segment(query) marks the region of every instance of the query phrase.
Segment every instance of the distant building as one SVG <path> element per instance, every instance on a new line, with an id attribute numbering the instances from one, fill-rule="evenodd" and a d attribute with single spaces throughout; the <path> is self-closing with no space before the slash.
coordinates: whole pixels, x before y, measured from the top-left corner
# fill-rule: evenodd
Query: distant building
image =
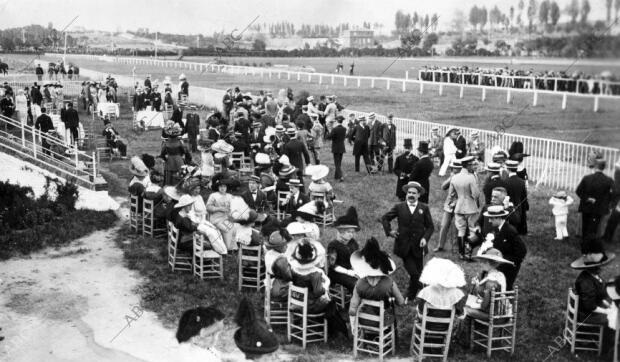
<path id="1" fill-rule="evenodd" d="M 369 48 L 374 46 L 374 31 L 367 29 L 356 29 L 354 30 L 344 30 L 342 38 L 342 46 L 346 48 Z"/>

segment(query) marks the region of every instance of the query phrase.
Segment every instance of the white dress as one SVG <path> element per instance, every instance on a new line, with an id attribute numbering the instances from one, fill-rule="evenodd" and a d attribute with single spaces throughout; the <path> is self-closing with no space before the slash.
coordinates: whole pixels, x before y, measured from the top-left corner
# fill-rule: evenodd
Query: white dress
<path id="1" fill-rule="evenodd" d="M 448 136 L 449 137 L 445 137 L 443 143 L 444 161 L 441 167 L 438 176 L 445 176 L 446 173 L 450 164 L 455 157 L 457 149 L 452 138 Z"/>
<path id="2" fill-rule="evenodd" d="M 15 109 L 17 112 L 17 117 L 21 124 L 25 125 L 27 122 L 27 99 L 25 95 L 20 95 L 18 94 L 15 99 L 15 105 L 16 103 Z"/>

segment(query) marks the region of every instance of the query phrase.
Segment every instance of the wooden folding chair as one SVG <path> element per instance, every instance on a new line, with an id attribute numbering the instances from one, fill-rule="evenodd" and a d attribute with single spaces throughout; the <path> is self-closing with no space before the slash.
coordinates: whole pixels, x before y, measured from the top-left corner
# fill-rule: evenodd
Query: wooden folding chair
<path id="1" fill-rule="evenodd" d="M 324 233 L 326 226 L 333 224 L 336 218 L 335 215 L 335 210 L 334 201 L 338 203 L 338 200 L 328 200 L 327 193 L 323 192 L 310 192 L 310 199 L 314 201 L 322 201 L 325 206 L 325 210 L 322 215 L 317 218 L 320 225 L 321 223 Z"/>
<path id="2" fill-rule="evenodd" d="M 375 301 L 363 299 L 362 300 L 355 316 L 355 328 L 353 332 L 354 341 L 353 342 L 353 354 L 356 359 L 359 352 L 363 352 L 373 355 L 378 355 L 380 361 L 391 352 L 394 356 L 396 350 L 395 339 L 395 326 L 394 322 L 388 325 L 385 324 L 385 303 L 382 301 Z"/>
<path id="3" fill-rule="evenodd" d="M 262 245 L 252 246 L 240 245 L 238 256 L 238 288 L 240 292 L 244 288 L 253 288 L 259 293 L 263 287 L 263 280 L 265 277 L 265 272 L 262 249 Z"/>
<path id="4" fill-rule="evenodd" d="M 141 233 L 142 231 L 143 213 L 140 207 L 139 202 L 139 196 L 135 195 L 130 195 L 130 214 L 129 212 L 130 230 L 137 233 Z"/>
<path id="5" fill-rule="evenodd" d="M 96 151 L 97 163 L 100 164 L 101 160 L 101 158 L 108 158 L 108 162 L 111 162 L 114 156 L 114 152 L 112 148 L 107 145 L 107 140 L 98 138 L 96 141 Z"/>
<path id="6" fill-rule="evenodd" d="M 281 325 L 287 325 L 288 321 L 288 306 L 287 301 L 282 301 L 280 302 L 271 300 L 271 291 L 272 283 L 273 279 L 269 273 L 267 273 L 264 280 L 265 293 L 264 298 L 264 316 L 265 320 L 270 326 Z"/>
<path id="7" fill-rule="evenodd" d="M 491 356 L 492 351 L 499 350 L 503 350 L 508 352 L 512 355 L 514 351 L 516 332 L 517 309 L 518 303 L 518 287 L 515 286 L 513 291 L 498 292 L 494 292 L 491 297 L 490 315 L 488 320 L 472 319 L 470 342 L 470 349 L 476 345 L 481 346 L 486 349 L 487 358 Z"/>
<path id="8" fill-rule="evenodd" d="M 143 230 L 143 236 L 148 236 L 152 238 L 156 238 L 161 236 L 165 236 L 167 232 L 165 224 L 165 220 L 156 219 L 154 213 L 156 204 L 155 206 L 154 200 L 143 198 L 143 224 L 142 222 Z"/>
<path id="9" fill-rule="evenodd" d="M 321 342 L 326 343 L 328 338 L 327 329 L 327 322 L 324 313 L 308 314 L 308 288 L 298 287 L 289 282 L 288 310 L 287 333 L 289 343 L 294 339 L 301 341 L 303 350 L 308 343 Z"/>
<path id="10" fill-rule="evenodd" d="M 350 302 L 351 297 L 351 293 L 342 285 L 333 283 L 334 284 L 330 284 L 329 294 L 331 299 L 337 303 L 342 309 L 347 310 L 347 306 Z"/>
<path id="11" fill-rule="evenodd" d="M 204 236 L 195 232 L 193 235 L 193 274 L 201 279 L 223 279 L 223 260 L 220 254 L 219 254 L 213 250 L 204 250 Z"/>
<path id="12" fill-rule="evenodd" d="M 571 349 L 571 353 L 575 354 L 576 350 L 596 351 L 599 357 L 602 353 L 603 337 L 604 325 L 585 323 L 587 321 L 578 322 L 579 296 L 574 292 L 573 288 L 568 288 L 567 307 L 565 314 L 565 324 L 563 336 L 566 343 L 570 345 Z"/>
<path id="13" fill-rule="evenodd" d="M 445 362 L 448 355 L 452 333 L 455 311 L 454 307 L 450 308 L 439 308 L 427 303 L 425 303 L 421 317 L 421 319 L 417 318 L 414 322 L 410 349 L 413 356 L 421 362 L 424 357 L 441 358 Z"/>
<path id="14" fill-rule="evenodd" d="M 175 227 L 173 223 L 169 221 L 167 224 L 168 230 L 168 262 L 173 272 L 176 270 L 183 271 L 187 271 L 192 272 L 193 268 L 192 255 L 181 252 L 178 251 L 179 237 L 179 230 Z"/>
<path id="15" fill-rule="evenodd" d="M 285 202 L 287 198 L 290 193 L 289 191 L 277 191 L 276 212 L 276 219 L 281 220 L 291 215 L 287 214 L 285 210 L 282 210 L 282 208 L 281 204 Z"/>

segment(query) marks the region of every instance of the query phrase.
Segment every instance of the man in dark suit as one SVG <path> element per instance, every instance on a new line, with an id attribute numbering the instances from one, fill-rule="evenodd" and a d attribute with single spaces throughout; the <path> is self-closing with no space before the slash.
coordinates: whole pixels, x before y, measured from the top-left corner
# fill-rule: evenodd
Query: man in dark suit
<path id="1" fill-rule="evenodd" d="M 614 181 L 603 173 L 606 166 L 606 161 L 602 159 L 597 159 L 592 173 L 583 177 L 576 189 L 576 194 L 580 197 L 580 202 L 578 211 L 582 213 L 582 252 L 584 249 L 586 240 L 590 240 L 595 239 L 602 217 L 608 214 L 612 205 L 611 204 L 614 194 Z"/>
<path id="2" fill-rule="evenodd" d="M 520 238 L 517 231 L 510 223 L 506 222 L 506 218 L 509 213 L 501 206 L 489 206 L 483 216 L 489 217 L 489 221 L 494 227 L 494 234 L 493 247 L 501 252 L 504 259 L 511 261 L 515 265 L 505 264 L 501 264 L 497 269 L 505 275 L 506 279 L 506 284 L 507 290 L 513 290 L 513 286 L 519 271 L 521 264 L 527 253 L 526 246 Z"/>
<path id="3" fill-rule="evenodd" d="M 527 235 L 527 226 L 526 213 L 529 208 L 529 205 L 527 199 L 527 188 L 524 180 L 518 176 L 516 172 L 519 162 L 511 160 L 506 160 L 506 167 L 509 172 L 509 176 L 505 181 L 505 186 L 511 201 L 515 206 L 515 211 L 519 218 L 519 224 L 515 226 L 520 235 Z"/>
<path id="4" fill-rule="evenodd" d="M 404 139 L 404 146 L 405 152 L 397 157 L 394 167 L 394 172 L 397 177 L 396 191 L 396 195 L 401 201 L 405 201 L 406 195 L 402 188 L 409 182 L 409 175 L 418 159 L 411 151 L 412 149 L 412 139 Z"/>
<path id="5" fill-rule="evenodd" d="M 297 139 L 297 132 L 294 128 L 290 128 L 287 130 L 287 134 L 291 139 L 284 145 L 283 150 L 283 154 L 288 156 L 291 165 L 297 168 L 297 175 L 300 180 L 303 180 L 303 176 L 304 164 L 310 164 L 310 157 L 306 145 Z"/>
<path id="6" fill-rule="evenodd" d="M 358 124 L 355 126 L 351 135 L 351 140 L 353 140 L 353 154 L 355 157 L 355 172 L 359 172 L 360 161 L 360 157 L 363 157 L 366 168 L 370 174 L 370 170 L 371 162 L 369 156 L 368 141 L 370 134 L 370 128 L 366 125 L 366 121 L 364 117 L 361 117 Z"/>
<path id="7" fill-rule="evenodd" d="M 301 188 L 304 184 L 298 179 L 292 179 L 286 184 L 289 186 L 290 190 L 289 196 L 286 199 L 280 206 L 287 214 L 293 214 L 298 208 L 310 201 L 309 197 L 301 192 Z"/>
<path id="8" fill-rule="evenodd" d="M 79 116 L 77 111 L 73 107 L 72 102 L 66 102 L 66 110 L 61 114 L 61 118 L 65 124 L 66 129 L 70 131 L 72 138 L 73 143 L 77 142 L 79 135 Z"/>
<path id="9" fill-rule="evenodd" d="M 393 173 L 393 167 L 394 159 L 393 155 L 396 145 L 396 127 L 393 123 L 393 114 L 389 113 L 387 117 L 387 121 L 383 127 L 382 138 L 385 143 L 385 149 L 384 151 L 387 155 L 388 169 L 389 173 Z"/>
<path id="10" fill-rule="evenodd" d="M 41 115 L 37 119 L 35 123 L 35 128 L 41 131 L 41 142 L 44 154 L 50 155 L 50 148 L 51 146 L 48 141 L 47 134 L 50 130 L 55 130 L 53 123 L 50 117 L 46 113 L 46 108 L 42 106 L 41 111 Z"/>
<path id="11" fill-rule="evenodd" d="M 423 268 L 424 260 L 424 256 L 428 251 L 427 244 L 434 230 L 434 227 L 431 215 L 427 205 L 418 201 L 419 196 L 426 191 L 418 182 L 410 182 L 402 188 L 406 193 L 406 202 L 402 202 L 397 204 L 382 217 L 381 221 L 386 235 L 395 238 L 394 249 L 394 254 L 403 259 L 404 266 L 410 276 L 410 280 L 408 292 L 408 298 L 413 300 L 422 286 L 419 280 Z M 398 230 L 392 230 L 390 222 L 396 217 L 398 221 Z"/>
<path id="12" fill-rule="evenodd" d="M 241 194 L 241 196 L 248 206 L 252 209 L 258 212 L 264 213 L 268 213 L 270 209 L 266 194 L 261 190 L 259 188 L 260 180 L 260 176 L 252 175 L 248 183 L 248 190 Z"/>
<path id="13" fill-rule="evenodd" d="M 485 199 L 485 205 L 491 204 L 492 192 L 495 188 L 499 187 L 506 188 L 506 183 L 502 179 L 500 175 L 501 169 L 501 164 L 494 162 L 490 162 L 486 165 L 485 169 L 489 174 L 483 186 L 483 192 Z"/>
<path id="14" fill-rule="evenodd" d="M 343 125 L 344 117 L 342 116 L 336 116 L 336 126 L 327 134 L 327 138 L 331 140 L 331 151 L 333 155 L 335 171 L 334 176 L 336 180 L 343 181 L 342 164 L 343 155 L 346 151 L 345 144 L 346 133 L 346 129 Z"/>
<path id="15" fill-rule="evenodd" d="M 463 135 L 462 135 L 460 130 L 457 129 L 455 132 L 456 137 L 454 139 L 454 143 L 457 149 L 455 156 L 458 159 L 460 159 L 466 156 L 467 156 L 467 142 Z"/>
<path id="16" fill-rule="evenodd" d="M 188 113 L 186 116 L 186 127 L 188 139 L 190 146 L 192 152 L 198 152 L 197 143 L 197 138 L 199 134 L 200 122 L 199 115 L 195 113 Z M 194 105 L 189 108 L 194 111 L 197 109 Z"/>
<path id="17" fill-rule="evenodd" d="M 503 206 L 505 210 L 509 213 L 507 220 L 513 227 L 518 224 L 519 219 L 514 211 L 514 206 L 511 201 L 506 201 L 507 192 L 504 187 L 495 187 L 492 191 L 490 201 L 489 199 L 489 204 L 484 205 L 481 210 L 477 223 L 478 231 L 482 236 L 478 243 L 471 243 L 472 247 L 479 245 L 487 234 L 493 232 L 493 227 L 489 221 L 489 218 L 483 215 L 490 206 Z"/>
<path id="18" fill-rule="evenodd" d="M 380 158 L 381 148 L 380 142 L 382 141 L 383 129 L 383 124 L 376 116 L 374 112 L 373 112 L 368 115 L 369 122 L 369 126 L 370 132 L 368 142 L 369 146 L 370 160 L 372 165 L 374 165 L 376 160 L 379 168 L 382 166 L 379 161 Z"/>
<path id="19" fill-rule="evenodd" d="M 430 158 L 429 153 L 429 143 L 425 141 L 420 141 L 417 149 L 419 157 L 419 160 L 415 164 L 412 169 L 411 173 L 409 177 L 409 181 L 414 181 L 419 183 L 426 190 L 430 190 L 430 184 L 429 179 L 432 173 L 434 166 L 434 164 Z M 428 192 L 420 196 L 419 200 L 424 203 L 428 204 L 429 200 L 429 194 Z"/>

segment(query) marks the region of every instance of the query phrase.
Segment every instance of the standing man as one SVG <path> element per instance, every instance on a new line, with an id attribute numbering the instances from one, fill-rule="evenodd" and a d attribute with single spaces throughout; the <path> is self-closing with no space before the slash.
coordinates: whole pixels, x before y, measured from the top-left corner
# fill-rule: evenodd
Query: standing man
<path id="1" fill-rule="evenodd" d="M 323 112 L 325 121 L 324 122 L 326 129 L 326 133 L 330 132 L 335 125 L 336 117 L 338 114 L 338 109 L 336 105 L 334 96 L 327 96 L 327 104 Z"/>
<path id="2" fill-rule="evenodd" d="M 190 147 L 191 152 L 198 152 L 197 143 L 197 138 L 199 134 L 200 120 L 198 114 L 194 113 L 188 113 L 186 116 L 186 130 Z M 191 106 L 190 108 L 191 112 L 196 110 L 196 106 Z"/>
<path id="3" fill-rule="evenodd" d="M 456 153 L 455 155 L 456 159 L 461 159 L 467 156 L 467 142 L 466 140 L 459 129 L 458 128 L 455 132 L 454 144 L 456 147 Z"/>
<path id="4" fill-rule="evenodd" d="M 76 143 L 79 137 L 79 116 L 77 111 L 73 107 L 73 102 L 66 102 L 66 109 L 64 113 L 65 114 L 61 114 L 61 118 L 65 117 L 63 120 L 65 124 L 66 129 L 70 131 L 72 138 L 72 143 Z"/>
<path id="5" fill-rule="evenodd" d="M 182 100 L 182 96 L 188 97 L 189 95 L 189 84 L 187 81 L 185 74 L 181 74 L 179 77 L 180 84 L 179 86 L 180 90 L 178 93 L 178 100 Z"/>
<path id="6" fill-rule="evenodd" d="M 377 119 L 375 113 L 371 112 L 368 117 L 369 121 L 370 134 L 369 139 L 370 162 L 374 166 L 376 161 L 379 171 L 382 166 L 380 159 L 381 149 L 380 141 L 382 138 L 383 125 L 379 119 Z"/>
<path id="7" fill-rule="evenodd" d="M 44 74 L 44 71 L 40 63 L 38 63 L 35 69 L 35 73 L 37 77 L 38 81 L 42 81 L 42 78 Z"/>
<path id="8" fill-rule="evenodd" d="M 406 194 L 406 202 L 401 202 L 392 207 L 381 219 L 386 236 L 390 236 L 395 239 L 394 246 L 394 254 L 403 259 L 404 266 L 410 276 L 410 280 L 408 292 L 408 298 L 412 300 L 416 297 L 417 293 L 421 288 L 419 280 L 423 268 L 424 260 L 424 256 L 428 251 L 427 244 L 434 230 L 434 227 L 431 215 L 427 205 L 418 201 L 419 196 L 426 191 L 418 182 L 409 182 L 407 185 L 403 186 L 403 190 Z M 391 230 L 391 222 L 396 217 L 398 221 L 398 230 Z"/>
<path id="9" fill-rule="evenodd" d="M 501 178 L 500 174 L 501 170 L 501 164 L 494 162 L 488 162 L 485 168 L 489 175 L 485 182 L 483 186 L 483 192 L 485 199 L 485 204 L 487 205 L 491 204 L 492 195 L 492 191 L 497 187 L 501 187 L 505 189 L 506 185 L 505 181 Z"/>
<path id="10" fill-rule="evenodd" d="M 582 251 L 584 251 L 585 241 L 595 239 L 602 217 L 609 213 L 612 199 L 614 195 L 614 181 L 603 173 L 607 162 L 603 159 L 596 159 L 592 173 L 583 177 L 576 189 L 576 194 L 580 197 L 580 202 L 578 211 L 582 213 Z"/>
<path id="11" fill-rule="evenodd" d="M 47 139 L 48 138 L 43 135 L 47 136 L 47 134 L 50 130 L 54 130 L 54 126 L 52 121 L 50 117 L 46 113 L 46 108 L 42 106 L 41 110 L 41 114 L 37 119 L 35 123 L 35 128 L 40 130 L 42 148 L 44 154 L 50 155 L 50 145 Z"/>
<path id="12" fill-rule="evenodd" d="M 144 82 L 144 87 L 147 88 L 152 88 L 151 77 L 151 76 L 149 73 L 146 77 L 145 81 Z"/>
<path id="13" fill-rule="evenodd" d="M 342 161 L 343 155 L 346 151 L 345 144 L 346 133 L 346 129 L 343 125 L 344 117 L 340 116 L 335 117 L 336 122 L 336 126 L 327 134 L 327 138 L 331 140 L 331 151 L 333 155 L 335 171 L 334 176 L 337 181 L 343 182 Z"/>
<path id="14" fill-rule="evenodd" d="M 396 159 L 396 162 L 394 166 L 394 172 L 397 177 L 396 191 L 396 195 L 401 201 L 405 201 L 406 194 L 403 190 L 403 186 L 405 186 L 409 181 L 409 175 L 418 159 L 411 151 L 412 149 L 412 139 L 404 139 L 404 144 L 403 146 L 405 150 L 403 154 L 399 155 Z"/>
<path id="15" fill-rule="evenodd" d="M 515 213 L 517 213 L 519 218 L 519 222 L 516 228 L 520 235 L 527 235 L 527 223 L 526 214 L 529 209 L 529 205 L 527 199 L 527 194 L 526 181 L 517 175 L 517 169 L 519 165 L 519 161 L 507 160 L 505 164 L 509 174 L 508 178 L 505 181 L 508 195 L 515 206 Z"/>
<path id="16" fill-rule="evenodd" d="M 360 161 L 360 157 L 363 157 L 366 169 L 369 174 L 371 170 L 371 162 L 369 158 L 368 151 L 368 141 L 370 134 L 370 130 L 366 123 L 366 119 L 362 116 L 358 121 L 360 122 L 355 126 L 351 135 L 351 140 L 353 140 L 353 154 L 355 157 L 355 172 L 359 172 Z"/>
<path id="17" fill-rule="evenodd" d="M 416 162 L 412 169 L 411 173 L 409 177 L 409 181 L 414 181 L 419 183 L 425 190 L 430 190 L 430 184 L 429 179 L 433 171 L 434 165 L 429 155 L 429 146 L 428 142 L 424 141 L 420 141 L 417 149 L 419 158 L 418 162 Z M 424 193 L 426 194 L 420 196 L 420 201 L 428 205 L 429 199 L 429 193 Z"/>
<path id="18" fill-rule="evenodd" d="M 457 236 L 459 247 L 459 252 L 461 259 L 471 260 L 471 252 L 470 241 L 475 238 L 476 218 L 479 211 L 479 207 L 478 203 L 480 194 L 480 190 L 478 189 L 476 177 L 473 173 L 473 163 L 474 159 L 471 155 L 461 159 L 462 168 L 460 172 L 451 177 L 449 189 L 449 195 L 450 203 L 455 204 L 454 212 L 455 214 L 455 225 L 457 229 Z M 469 232 L 469 238 L 465 237 L 468 230 Z"/>
<path id="19" fill-rule="evenodd" d="M 387 117 L 387 121 L 384 125 L 382 138 L 385 143 L 385 153 L 387 154 L 388 168 L 389 173 L 393 173 L 393 166 L 394 160 L 393 153 L 395 149 L 396 143 L 396 127 L 393 123 L 393 114 L 389 113 Z"/>
<path id="20" fill-rule="evenodd" d="M 288 156 L 291 165 L 297 168 L 297 175 L 299 180 L 303 180 L 304 160 L 306 165 L 310 164 L 310 157 L 308 151 L 306 147 L 297 137 L 297 131 L 293 128 L 289 128 L 286 132 L 290 139 L 283 147 L 283 154 Z"/>

